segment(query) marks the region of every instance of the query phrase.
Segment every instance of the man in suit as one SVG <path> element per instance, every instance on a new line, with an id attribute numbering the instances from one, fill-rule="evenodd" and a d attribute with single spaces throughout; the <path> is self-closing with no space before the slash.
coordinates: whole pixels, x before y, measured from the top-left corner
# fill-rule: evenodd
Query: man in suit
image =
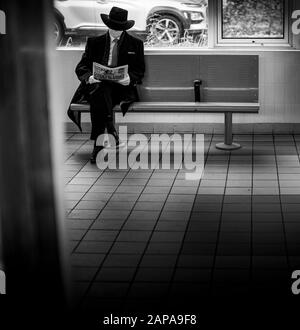
<path id="1" fill-rule="evenodd" d="M 116 147 L 120 144 L 119 138 L 113 123 L 113 109 L 116 104 L 120 104 L 123 115 L 128 111 L 129 105 L 133 102 L 138 100 L 136 85 L 141 82 L 145 72 L 144 51 L 143 41 L 128 34 L 126 31 L 132 27 L 135 22 L 127 19 L 128 15 L 127 11 L 117 7 L 113 7 L 108 15 L 101 14 L 101 18 L 109 29 L 106 34 L 96 37 L 88 38 L 84 54 L 77 66 L 75 71 L 81 83 L 77 93 L 82 93 L 90 104 L 91 124 L 92 122 L 91 140 L 94 140 L 94 148 L 90 159 L 91 163 L 95 163 L 98 152 L 104 147 L 101 145 L 97 145 L 97 140 L 104 132 L 106 127 L 108 134 L 112 135 L 115 139 Z M 123 79 L 115 82 L 109 81 L 102 81 L 96 80 L 93 76 L 93 61 L 106 66 L 117 67 L 117 66 L 128 65 L 128 75 Z"/>

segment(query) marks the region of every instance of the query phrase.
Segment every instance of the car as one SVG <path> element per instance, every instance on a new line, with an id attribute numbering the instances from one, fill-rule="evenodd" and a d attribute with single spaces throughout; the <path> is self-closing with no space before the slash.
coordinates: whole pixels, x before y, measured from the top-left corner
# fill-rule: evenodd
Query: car
<path id="1" fill-rule="evenodd" d="M 85 35 L 96 35 L 107 29 L 100 17 L 101 13 L 108 14 L 113 6 L 118 6 L 128 11 L 128 19 L 135 19 L 135 24 L 131 31 L 139 34 L 149 36 L 153 43 L 173 44 L 178 42 L 185 32 L 192 34 L 204 32 L 207 28 L 206 15 L 207 0 L 149 0 L 145 1 L 137 0 L 55 0 L 54 5 L 54 38 L 59 46 L 64 36 Z"/>

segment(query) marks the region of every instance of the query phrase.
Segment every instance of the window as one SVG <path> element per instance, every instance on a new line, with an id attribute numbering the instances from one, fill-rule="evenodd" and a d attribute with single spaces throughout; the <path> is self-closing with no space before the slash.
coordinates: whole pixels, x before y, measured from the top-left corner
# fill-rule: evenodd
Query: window
<path id="1" fill-rule="evenodd" d="M 263 44 L 277 44 L 288 43 L 288 38 L 287 33 L 288 29 L 286 16 L 287 10 L 287 1 L 281 0 L 221 0 L 218 4 L 218 43 L 225 44 L 231 43 L 246 44 L 252 43 Z"/>
<path id="2" fill-rule="evenodd" d="M 144 40 L 145 46 L 149 48 L 158 47 L 207 47 L 207 14 L 208 0 L 149 0 L 145 1 L 139 0 L 97 0 L 56 0 L 54 3 L 55 10 L 54 31 L 54 35 L 57 45 L 63 47 L 84 47 L 88 36 L 98 35 L 104 32 L 107 28 L 102 21 L 100 15 L 101 13 L 108 14 L 113 6 L 118 6 L 128 11 L 128 19 L 135 20 L 135 25 L 130 31 Z"/>
<path id="3" fill-rule="evenodd" d="M 129 19 L 135 20 L 135 26 L 129 31 L 144 40 L 146 49 L 166 49 L 214 47 L 216 45 L 289 45 L 288 32 L 289 28 L 288 11 L 288 0 L 145 0 L 55 0 L 54 36 L 59 47 L 75 47 L 84 48 L 87 37 L 98 35 L 104 32 L 107 28 L 102 21 L 100 15 L 102 13 L 108 14 L 113 6 L 118 6 L 128 10 Z"/>

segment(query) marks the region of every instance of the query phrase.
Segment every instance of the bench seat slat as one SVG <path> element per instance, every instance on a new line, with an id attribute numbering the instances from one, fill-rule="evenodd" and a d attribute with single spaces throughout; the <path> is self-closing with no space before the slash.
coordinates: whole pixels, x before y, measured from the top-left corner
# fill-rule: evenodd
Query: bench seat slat
<path id="1" fill-rule="evenodd" d="M 245 113 L 258 113 L 260 107 L 259 103 L 248 103 L 226 102 L 135 102 L 130 106 L 129 110 L 133 111 L 142 112 L 211 112 L 222 113 L 226 112 Z M 89 112 L 90 108 L 89 104 L 77 104 L 73 103 L 70 108 L 73 111 Z M 115 111 L 120 111 L 120 107 L 116 106 Z"/>

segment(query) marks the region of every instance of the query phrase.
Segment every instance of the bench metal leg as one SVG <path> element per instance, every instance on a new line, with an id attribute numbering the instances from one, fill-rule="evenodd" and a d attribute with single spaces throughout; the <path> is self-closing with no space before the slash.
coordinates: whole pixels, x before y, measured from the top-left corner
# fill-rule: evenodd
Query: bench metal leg
<path id="1" fill-rule="evenodd" d="M 228 150 L 226 151 L 235 150 L 241 148 L 241 145 L 232 142 L 232 112 L 225 112 L 225 122 L 224 139 L 224 143 L 222 143 L 216 144 L 216 148 L 222 150 Z"/>

